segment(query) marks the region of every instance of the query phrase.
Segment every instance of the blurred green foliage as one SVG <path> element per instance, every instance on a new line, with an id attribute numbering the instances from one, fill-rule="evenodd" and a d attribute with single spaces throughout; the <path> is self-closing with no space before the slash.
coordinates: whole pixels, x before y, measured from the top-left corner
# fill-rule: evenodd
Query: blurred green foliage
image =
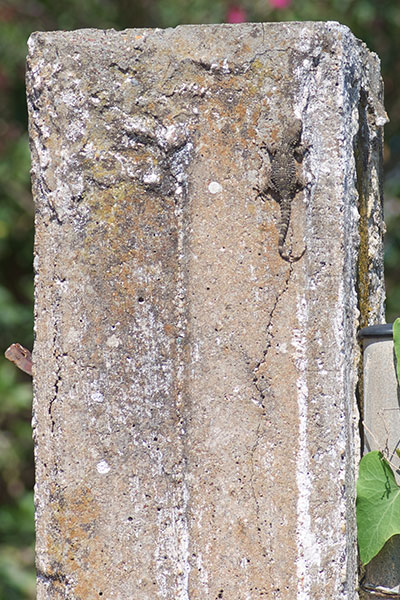
<path id="1" fill-rule="evenodd" d="M 24 75 L 27 39 L 32 31 L 70 29 L 86 27 L 123 29 L 133 27 L 169 27 L 184 23 L 215 23 L 229 21 L 233 12 L 241 12 L 247 21 L 318 20 L 336 20 L 349 26 L 355 34 L 380 56 L 386 92 L 386 105 L 391 121 L 386 130 L 385 168 L 388 174 L 386 187 L 387 259 L 388 320 L 393 320 L 400 312 L 400 170 L 399 166 L 400 148 L 400 4 L 399 0 L 238 0 L 234 2 L 225 0 L 0 0 L 0 330 L 0 347 L 4 350 L 12 343 L 17 341 L 28 347 L 32 347 L 32 272 L 33 208 L 30 191 L 29 174 L 30 163 L 28 146 Z M 31 384 L 29 378 L 0 357 L 0 600 L 31 600 L 35 597 L 33 566 L 33 452 L 30 427 Z"/>

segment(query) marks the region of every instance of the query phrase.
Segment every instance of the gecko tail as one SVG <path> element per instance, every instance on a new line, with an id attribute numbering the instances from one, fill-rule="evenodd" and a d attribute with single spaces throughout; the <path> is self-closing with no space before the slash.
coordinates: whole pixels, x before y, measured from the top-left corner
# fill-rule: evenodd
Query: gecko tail
<path id="1" fill-rule="evenodd" d="M 299 256 L 293 256 L 290 252 L 286 252 L 284 248 L 285 248 L 286 240 L 289 227 L 290 218 L 291 214 L 291 207 L 290 203 L 286 203 L 284 207 L 281 208 L 281 223 L 278 240 L 278 248 L 279 254 L 283 260 L 287 262 L 292 263 L 299 261 L 303 256 L 307 248 L 305 248 Z"/>
<path id="2" fill-rule="evenodd" d="M 286 262 L 293 263 L 298 261 L 304 256 L 306 249 L 307 248 L 304 248 L 301 254 L 297 256 L 293 256 L 292 254 L 286 254 L 283 249 L 284 248 L 279 247 L 279 253 L 282 259 L 286 261 Z"/>

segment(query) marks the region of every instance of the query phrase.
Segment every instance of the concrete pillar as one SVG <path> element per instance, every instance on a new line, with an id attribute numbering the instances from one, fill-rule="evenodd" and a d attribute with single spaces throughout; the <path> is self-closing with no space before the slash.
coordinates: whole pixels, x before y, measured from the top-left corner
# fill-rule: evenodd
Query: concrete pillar
<path id="1" fill-rule="evenodd" d="M 355 393 L 360 356 L 356 338 L 358 326 L 383 320 L 382 231 L 380 172 L 382 126 L 385 122 L 378 58 L 337 22 L 181 26 L 175 29 L 36 33 L 30 37 L 27 78 L 36 220 L 36 334 L 34 358 L 38 600 L 155 600 L 356 599 L 357 567 L 355 516 L 355 477 L 359 456 L 358 413 Z"/>

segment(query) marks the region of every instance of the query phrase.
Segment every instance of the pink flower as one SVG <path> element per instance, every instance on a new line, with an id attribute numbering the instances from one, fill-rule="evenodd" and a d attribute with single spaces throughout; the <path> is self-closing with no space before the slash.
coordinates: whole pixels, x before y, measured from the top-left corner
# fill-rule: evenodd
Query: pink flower
<path id="1" fill-rule="evenodd" d="M 269 3 L 272 8 L 276 8 L 281 9 L 287 8 L 291 3 L 291 0 L 269 0 Z"/>
<path id="2" fill-rule="evenodd" d="M 229 7 L 227 14 L 226 22 L 229 23 L 241 23 L 246 21 L 247 16 L 246 12 L 243 8 L 239 6 L 234 5 Z"/>

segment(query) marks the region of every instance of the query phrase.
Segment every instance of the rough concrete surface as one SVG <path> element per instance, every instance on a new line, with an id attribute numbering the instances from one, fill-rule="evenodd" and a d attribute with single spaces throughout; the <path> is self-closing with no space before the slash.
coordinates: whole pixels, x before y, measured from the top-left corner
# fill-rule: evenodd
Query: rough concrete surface
<path id="1" fill-rule="evenodd" d="M 359 358 L 356 333 L 360 320 L 365 324 L 383 319 L 382 232 L 380 169 L 382 127 L 385 121 L 378 59 L 345 27 L 333 22 L 181 26 L 173 29 L 36 33 L 30 37 L 27 78 L 36 219 L 36 337 L 34 349 L 34 437 L 36 445 L 36 503 L 38 600 L 157 600 L 356 599 L 357 595 L 354 488 L 359 443 L 355 391 Z M 290 163 L 305 183 L 293 196 L 285 249 L 302 259 L 288 262 L 277 252 L 282 213 L 276 197 L 267 192 L 272 162 L 271 146 L 282 148 L 288 130 L 295 119 L 301 119 L 304 158 Z"/>

